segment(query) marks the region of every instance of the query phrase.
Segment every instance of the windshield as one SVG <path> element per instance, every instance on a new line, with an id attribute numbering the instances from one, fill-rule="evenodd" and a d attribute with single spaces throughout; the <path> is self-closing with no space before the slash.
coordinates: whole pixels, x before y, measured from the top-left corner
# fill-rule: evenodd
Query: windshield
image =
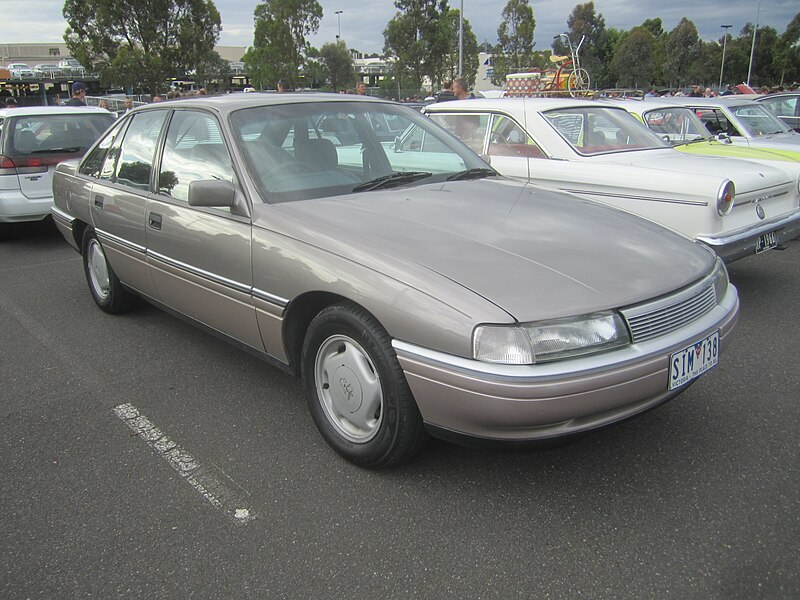
<path id="1" fill-rule="evenodd" d="M 784 122 L 766 108 L 760 105 L 742 105 L 733 107 L 732 110 L 743 129 L 747 132 L 748 136 L 754 137 L 779 133 L 786 133 L 791 131 L 791 128 L 787 126 Z"/>
<path id="2" fill-rule="evenodd" d="M 709 131 L 693 110 L 681 107 L 665 108 L 649 111 L 643 115 L 644 121 L 649 129 L 673 145 L 677 145 L 691 141 L 707 139 L 711 137 Z"/>
<path id="3" fill-rule="evenodd" d="M 599 107 L 580 107 L 549 110 L 541 114 L 572 147 L 579 154 L 590 155 L 603 153 L 668 147 L 667 143 L 650 131 L 634 117 L 623 109 L 597 106 Z"/>
<path id="4" fill-rule="evenodd" d="M 478 156 L 418 112 L 403 106 L 386 103 L 336 101 L 262 106 L 236 111 L 231 117 L 232 129 L 243 151 L 249 171 L 267 202 L 284 202 L 441 181 L 454 174 L 487 166 Z M 416 136 L 416 132 L 437 143 L 424 146 L 400 142 Z"/>

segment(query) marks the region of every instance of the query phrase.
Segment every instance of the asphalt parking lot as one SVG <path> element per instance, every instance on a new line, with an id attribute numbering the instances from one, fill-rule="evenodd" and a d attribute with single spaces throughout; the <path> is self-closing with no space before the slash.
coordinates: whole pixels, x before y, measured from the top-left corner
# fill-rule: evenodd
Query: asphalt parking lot
<path id="1" fill-rule="evenodd" d="M 79 256 L 47 225 L 19 228 L 13 240 L 0 244 L 0 446 L 2 450 L 0 598 L 501 598 L 800 598 L 800 244 L 732 264 L 729 271 L 742 301 L 739 325 L 717 368 L 668 405 L 555 449 L 520 452 L 477 451 L 435 441 L 413 461 L 389 472 L 367 472 L 341 460 L 323 443 L 308 415 L 297 380 L 151 306 L 117 318 L 97 310 L 88 293 Z"/>

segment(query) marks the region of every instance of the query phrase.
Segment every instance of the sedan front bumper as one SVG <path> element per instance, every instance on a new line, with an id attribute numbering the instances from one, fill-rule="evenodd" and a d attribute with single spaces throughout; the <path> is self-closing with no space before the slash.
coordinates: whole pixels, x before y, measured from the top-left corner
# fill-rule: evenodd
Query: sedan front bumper
<path id="1" fill-rule="evenodd" d="M 453 356 L 395 340 L 393 345 L 424 421 L 434 433 L 504 441 L 529 441 L 569 435 L 597 428 L 635 415 L 668 400 L 689 386 L 668 390 L 670 354 L 718 330 L 721 342 L 727 338 L 738 318 L 739 302 L 735 287 L 730 285 L 722 302 L 701 318 L 677 332 L 602 354 L 540 365 L 522 366 L 497 365 Z"/>

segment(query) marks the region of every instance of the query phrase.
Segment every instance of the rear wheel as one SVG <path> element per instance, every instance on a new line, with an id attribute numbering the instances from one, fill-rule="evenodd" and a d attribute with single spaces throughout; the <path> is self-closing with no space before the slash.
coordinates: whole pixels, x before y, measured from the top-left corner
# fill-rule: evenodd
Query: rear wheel
<path id="1" fill-rule="evenodd" d="M 129 310 L 135 306 L 137 300 L 136 296 L 124 288 L 108 262 L 103 249 L 96 236 L 94 229 L 88 227 L 83 235 L 82 250 L 84 270 L 91 295 L 98 306 L 104 311 L 111 314 L 119 314 Z"/>
<path id="2" fill-rule="evenodd" d="M 314 319 L 308 329 L 302 352 L 302 373 L 309 410 L 323 438 L 343 457 L 361 467 L 386 468 L 405 460 L 420 450 L 427 438 L 418 409 L 392 347 L 390 337 L 373 316 L 358 306 L 348 303 L 341 303 L 324 309 Z"/>

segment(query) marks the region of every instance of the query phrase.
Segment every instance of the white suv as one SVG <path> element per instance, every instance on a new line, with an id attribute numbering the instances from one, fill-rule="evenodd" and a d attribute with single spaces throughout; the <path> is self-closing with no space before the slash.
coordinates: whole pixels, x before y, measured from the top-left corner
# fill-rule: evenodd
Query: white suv
<path id="1" fill-rule="evenodd" d="M 111 113 L 103 109 L 91 107 L 41 107 L 0 109 L 0 240 L 7 239 L 11 233 L 11 225 L 16 222 L 37 221 L 47 217 L 53 204 L 52 185 L 52 175 L 57 164 L 62 161 L 82 156 L 85 152 L 116 119 Z"/>

